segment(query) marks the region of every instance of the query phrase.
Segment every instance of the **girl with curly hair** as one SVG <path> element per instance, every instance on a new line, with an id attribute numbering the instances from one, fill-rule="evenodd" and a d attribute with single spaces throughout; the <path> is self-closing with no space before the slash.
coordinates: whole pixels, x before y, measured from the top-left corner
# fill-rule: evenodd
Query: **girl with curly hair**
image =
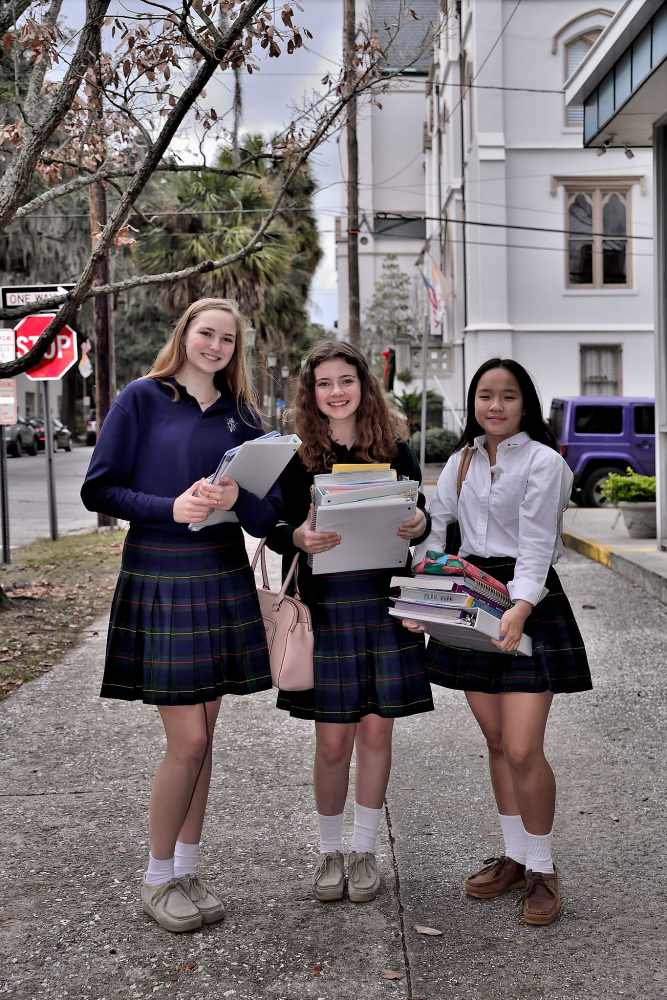
<path id="1" fill-rule="evenodd" d="M 362 354 L 346 342 L 324 341 L 317 344 L 303 362 L 296 401 L 296 429 L 304 444 L 282 476 L 283 520 L 268 534 L 268 545 L 283 556 L 283 577 L 299 551 L 299 585 L 302 598 L 310 606 L 315 634 L 314 689 L 306 692 L 280 692 L 277 705 L 295 717 L 315 721 L 314 793 L 319 818 L 320 856 L 313 884 L 315 898 L 323 902 L 343 898 L 346 879 L 342 849 L 343 821 L 352 752 L 356 752 L 356 790 L 352 842 L 348 862 L 348 896 L 353 903 L 373 900 L 381 885 L 374 851 L 391 764 L 393 719 L 433 709 L 433 704 L 425 670 L 423 636 L 410 636 L 388 612 L 391 570 L 343 572 L 312 575 L 307 565 L 307 554 L 324 552 L 340 543 L 338 534 L 312 530 L 310 498 L 314 475 L 331 471 L 334 463 L 389 462 L 398 474 L 421 481 L 419 462 L 404 438 L 399 419 L 389 411 L 382 389 Z M 399 527 L 400 537 L 416 542 L 428 535 L 430 524 L 421 493 L 416 514 Z"/>

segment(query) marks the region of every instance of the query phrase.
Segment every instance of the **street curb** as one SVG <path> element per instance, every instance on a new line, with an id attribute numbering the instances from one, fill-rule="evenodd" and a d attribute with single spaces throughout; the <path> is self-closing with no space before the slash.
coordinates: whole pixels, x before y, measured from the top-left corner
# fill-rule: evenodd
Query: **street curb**
<path id="1" fill-rule="evenodd" d="M 563 532 L 562 537 L 564 545 L 590 559 L 596 561 L 642 588 L 663 603 L 667 604 L 667 577 L 649 568 L 642 566 L 607 546 L 568 532 Z"/>

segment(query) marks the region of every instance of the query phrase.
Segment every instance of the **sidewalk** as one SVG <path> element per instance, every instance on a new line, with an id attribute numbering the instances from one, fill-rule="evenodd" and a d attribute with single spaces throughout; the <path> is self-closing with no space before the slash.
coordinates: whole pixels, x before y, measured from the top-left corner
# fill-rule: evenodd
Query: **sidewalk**
<path id="1" fill-rule="evenodd" d="M 665 681 L 663 654 L 667 608 L 644 614 L 642 593 L 590 561 L 568 552 L 558 567 L 589 647 L 595 691 L 556 699 L 549 730 L 549 755 L 559 778 L 558 859 L 563 879 L 564 905 L 561 922 L 543 930 L 517 924 L 515 894 L 487 904 L 465 898 L 461 877 L 500 847 L 482 739 L 461 693 L 435 687 L 436 712 L 397 721 L 393 770 L 378 852 L 384 887 L 376 902 L 362 907 L 345 902 L 321 906 L 311 898 L 310 879 L 318 849 L 311 783 L 313 727 L 275 710 L 273 692 L 225 700 L 214 749 L 214 771 L 204 845 L 204 872 L 221 888 L 228 907 L 226 922 L 190 935 L 167 935 L 139 911 L 138 894 L 147 851 L 146 809 L 152 774 L 162 748 L 161 728 L 154 708 L 98 698 L 106 628 L 105 620 L 90 628 L 84 642 L 51 672 L 25 686 L 0 705 L 0 814 L 4 850 L 0 859 L 0 997 L 29 1000 L 316 1000 L 657 1000 L 665 996 L 664 892 L 655 876 L 665 818 L 660 721 Z M 419 935 L 414 925 L 434 927 L 442 936 Z M 349 836 L 352 794 L 346 812 Z"/>
<path id="2" fill-rule="evenodd" d="M 600 563 L 641 587 L 663 603 L 667 603 L 667 552 L 658 550 L 656 546 L 656 539 L 634 539 L 629 537 L 620 512 L 614 508 L 606 509 L 583 508 L 572 506 L 565 511 L 563 540 L 566 546 Z"/>

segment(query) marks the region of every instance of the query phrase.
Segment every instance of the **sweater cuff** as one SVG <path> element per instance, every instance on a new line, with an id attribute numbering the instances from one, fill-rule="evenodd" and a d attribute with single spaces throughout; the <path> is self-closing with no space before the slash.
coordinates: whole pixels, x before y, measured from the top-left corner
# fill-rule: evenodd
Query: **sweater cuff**
<path id="1" fill-rule="evenodd" d="M 173 522 L 174 518 L 173 509 L 176 497 L 161 497 L 155 496 L 151 498 L 151 520 L 155 520 L 161 522 Z"/>

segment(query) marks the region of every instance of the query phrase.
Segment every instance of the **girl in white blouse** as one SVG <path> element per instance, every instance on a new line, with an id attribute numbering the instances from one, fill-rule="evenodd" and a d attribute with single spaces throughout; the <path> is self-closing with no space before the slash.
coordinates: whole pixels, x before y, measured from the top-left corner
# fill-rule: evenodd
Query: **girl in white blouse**
<path id="1" fill-rule="evenodd" d="M 498 654 L 449 648 L 430 638 L 427 652 L 431 681 L 463 691 L 488 744 L 491 779 L 504 840 L 504 854 L 488 860 L 480 870 L 465 880 L 466 893 L 476 898 L 492 899 L 518 887 L 525 890 L 521 918 L 531 924 L 548 925 L 557 918 L 561 907 L 558 877 L 552 860 L 552 831 L 555 802 L 555 778 L 544 753 L 544 733 L 554 693 L 588 690 L 592 685 L 585 649 L 573 613 L 553 566 L 559 555 L 562 513 L 571 495 L 572 473 L 558 452 L 552 433 L 544 420 L 537 392 L 527 371 L 514 360 L 495 358 L 483 363 L 471 380 L 467 402 L 467 421 L 459 444 L 474 450 L 458 497 L 457 476 L 464 452 L 456 449 L 442 472 L 431 504 L 432 532 L 416 549 L 415 562 L 429 550 L 444 551 L 447 526 L 458 519 L 461 532 L 460 554 L 507 584 L 514 605 L 502 616 Z M 523 631 L 532 638 L 533 656 L 506 655 L 516 650 Z M 416 623 L 405 621 L 407 628 L 420 629 Z"/>

